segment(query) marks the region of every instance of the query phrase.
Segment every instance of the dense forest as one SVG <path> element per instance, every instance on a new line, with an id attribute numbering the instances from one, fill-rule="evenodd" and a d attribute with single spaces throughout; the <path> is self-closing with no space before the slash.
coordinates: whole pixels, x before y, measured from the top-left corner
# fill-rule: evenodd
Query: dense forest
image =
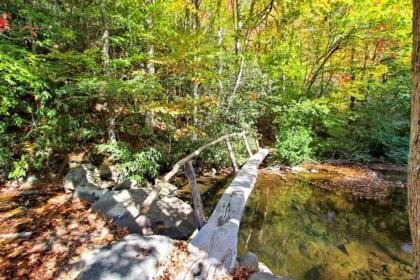
<path id="1" fill-rule="evenodd" d="M 299 279 L 418 279 L 420 274 L 419 189 L 420 0 L 24 0 L 2 0 L 0 4 L 0 247 L 0 279 L 106 279 L 115 272 L 117 279 L 224 279 L 234 280 Z M 84 263 L 87 250 L 96 256 Z"/>
<path id="2" fill-rule="evenodd" d="M 277 158 L 284 163 L 296 164 L 305 159 L 339 158 L 366 162 L 373 161 L 406 163 L 409 132 L 411 29 L 411 1 L 318 0 L 314 1 L 239 0 L 225 1 L 180 0 L 168 1 L 5 1 L 1 2 L 0 41 L 1 136 L 0 165 L 4 179 L 16 179 L 53 167 L 70 152 L 85 147 L 112 155 L 130 175 L 138 178 L 155 175 L 201 142 L 227 132 L 246 130 L 257 130 L 263 134 L 264 142 L 275 147 Z M 222 166 L 227 156 L 221 151 L 212 151 L 212 156 L 206 160 Z"/>

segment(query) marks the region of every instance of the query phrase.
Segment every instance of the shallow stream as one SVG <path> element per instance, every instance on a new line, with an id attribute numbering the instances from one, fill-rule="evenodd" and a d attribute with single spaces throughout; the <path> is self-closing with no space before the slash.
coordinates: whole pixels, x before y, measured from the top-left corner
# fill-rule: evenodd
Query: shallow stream
<path id="1" fill-rule="evenodd" d="M 239 255 L 249 251 L 254 252 L 276 275 L 287 275 L 296 280 L 301 279 L 409 279 L 412 271 L 412 260 L 409 228 L 406 207 L 406 189 L 400 188 L 392 189 L 388 198 L 380 201 L 359 199 L 352 195 L 326 190 L 313 186 L 310 181 L 300 179 L 296 176 L 286 180 L 276 174 L 260 173 L 255 187 L 247 203 L 239 234 Z"/>

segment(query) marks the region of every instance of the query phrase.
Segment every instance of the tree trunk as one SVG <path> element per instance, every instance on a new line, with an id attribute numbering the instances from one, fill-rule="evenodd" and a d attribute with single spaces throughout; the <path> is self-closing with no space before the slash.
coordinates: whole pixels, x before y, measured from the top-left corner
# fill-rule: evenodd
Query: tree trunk
<path id="1" fill-rule="evenodd" d="M 107 97 L 108 123 L 108 128 L 107 126 L 108 134 L 108 139 L 111 143 L 115 143 L 116 141 L 116 120 L 113 103 L 114 103 L 111 96 L 109 96 L 113 93 L 106 92 Z M 103 67 L 105 74 L 105 76 L 109 77 L 109 63 L 110 59 L 109 48 L 109 32 L 107 28 L 106 27 L 102 37 L 103 43 L 102 51 L 103 61 Z"/>
<path id="2" fill-rule="evenodd" d="M 206 220 L 204 215 L 203 204 L 201 198 L 200 192 L 198 188 L 197 183 L 196 177 L 193 166 L 190 160 L 188 162 L 184 164 L 184 167 L 185 173 L 188 179 L 190 187 L 191 187 L 191 192 L 196 220 L 197 220 L 198 229 L 201 229 L 205 224 Z"/>
<path id="3" fill-rule="evenodd" d="M 155 52 L 155 48 L 153 44 L 149 44 L 147 47 L 148 49 L 147 53 L 148 57 L 147 64 L 147 70 L 148 74 L 152 76 L 155 75 L 155 65 L 153 59 L 154 61 Z M 155 117 L 154 113 L 150 111 L 146 111 L 145 116 L 145 123 L 146 127 L 153 129 L 154 124 L 155 122 Z M 146 17 L 146 28 L 150 30 L 152 28 L 152 24 L 153 24 L 151 16 Z M 149 5 L 153 4 L 153 0 L 148 0 L 145 2 Z"/>
<path id="4" fill-rule="evenodd" d="M 408 190 L 409 212 L 411 234 L 414 250 L 414 280 L 420 280 L 420 0 L 414 0 L 413 29 L 413 57 L 412 61 L 413 71 L 413 86 L 411 112 L 411 127 L 410 148 L 408 174 Z"/>

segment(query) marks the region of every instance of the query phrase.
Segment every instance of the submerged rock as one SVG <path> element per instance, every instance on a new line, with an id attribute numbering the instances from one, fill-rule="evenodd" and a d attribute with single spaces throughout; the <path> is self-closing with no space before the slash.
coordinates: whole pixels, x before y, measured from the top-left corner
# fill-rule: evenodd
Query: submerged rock
<path id="1" fill-rule="evenodd" d="M 403 252 L 405 253 L 412 254 L 414 250 L 413 251 L 413 247 L 412 244 L 408 243 L 402 243 L 400 247 Z"/>
<path id="2" fill-rule="evenodd" d="M 149 193 L 142 189 L 136 190 L 126 190 L 109 192 L 92 205 L 92 209 L 99 212 L 118 225 L 123 227 L 127 227 L 131 233 L 135 233 L 146 234 L 152 231 L 157 234 L 160 234 L 179 239 L 186 239 L 196 230 L 196 225 L 194 218 L 193 210 L 190 205 L 175 197 L 161 197 L 155 200 L 146 216 L 141 214 L 140 211 L 143 201 L 145 200 Z"/>
<path id="3" fill-rule="evenodd" d="M 174 245 L 174 241 L 167 237 L 163 236 L 150 236 L 144 237 L 136 234 L 132 234 L 116 242 L 101 248 L 96 254 L 85 258 L 87 263 L 85 267 L 78 277 L 79 280 L 146 280 L 153 279 L 157 272 L 156 269 L 158 263 L 164 261 L 173 249 Z"/>

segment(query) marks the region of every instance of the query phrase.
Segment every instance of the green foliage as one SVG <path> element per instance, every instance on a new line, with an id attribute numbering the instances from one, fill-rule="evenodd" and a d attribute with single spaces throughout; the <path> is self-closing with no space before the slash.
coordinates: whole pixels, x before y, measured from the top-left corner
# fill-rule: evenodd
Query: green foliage
<path id="1" fill-rule="evenodd" d="M 138 152 L 132 151 L 124 142 L 119 142 L 115 143 L 109 143 L 97 145 L 98 152 L 105 155 L 115 163 L 117 171 L 121 174 L 123 180 L 130 179 L 138 182 L 142 182 L 146 179 L 151 179 L 155 177 L 159 174 L 159 162 L 162 158 L 161 153 L 153 148 L 148 148 Z"/>
<path id="2" fill-rule="evenodd" d="M 291 165 L 295 165 L 305 160 L 310 158 L 312 154 L 312 150 L 310 147 L 312 140 L 311 131 L 301 126 L 297 126 L 288 130 L 281 131 L 281 132 L 277 137 L 275 144 L 275 153 L 278 160 L 287 164 Z"/>
<path id="3" fill-rule="evenodd" d="M 356 0 L 273 1 L 269 0 L 240 1 L 240 15 L 232 17 L 232 7 L 220 1 L 203 0 L 196 3 L 179 0 L 157 1 L 51 1 L 4 0 L 0 4 L 0 14 L 7 12 L 8 30 L 0 30 L 0 170 L 1 178 L 17 178 L 48 167 L 76 148 L 107 142 L 113 135 L 122 142 L 130 144 L 126 154 L 117 159 L 128 176 L 149 176 L 156 171 L 147 169 L 143 162 L 157 162 L 157 155 L 145 152 L 148 147 L 158 147 L 162 154 L 162 165 L 165 169 L 200 144 L 228 132 L 246 130 L 274 131 L 278 159 L 293 164 L 309 157 L 330 157 L 369 161 L 380 160 L 404 163 L 407 151 L 409 110 L 411 34 L 411 2 L 388 0 L 378 1 Z M 210 165 L 229 166 L 229 160 L 221 144 L 202 156 Z M 232 143 L 241 163 L 246 157 L 242 143 Z M 106 39 L 108 33 L 109 51 L 105 55 Z"/>

